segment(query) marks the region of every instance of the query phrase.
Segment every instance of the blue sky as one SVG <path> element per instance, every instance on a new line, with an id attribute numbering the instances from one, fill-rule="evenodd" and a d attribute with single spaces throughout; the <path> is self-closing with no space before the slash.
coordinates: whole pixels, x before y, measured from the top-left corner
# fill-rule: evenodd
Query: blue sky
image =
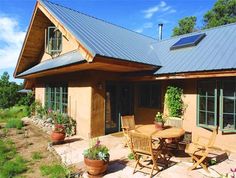
<path id="1" fill-rule="evenodd" d="M 178 20 L 186 16 L 197 16 L 197 26 L 201 27 L 203 23 L 203 14 L 212 8 L 216 0 L 95 0 L 51 0 L 51 1 L 77 10 L 96 17 L 144 34 L 156 38 L 158 33 L 157 29 L 158 23 L 164 23 L 163 34 L 163 38 L 165 39 L 170 37 L 172 33 L 172 29 L 178 24 Z M 11 80 L 14 80 L 12 76 L 16 63 L 29 23 L 36 1 L 37 0 L 0 0 L 0 76 L 4 71 L 8 71 L 11 76 Z M 22 80 L 15 80 L 18 82 L 22 82 Z"/>

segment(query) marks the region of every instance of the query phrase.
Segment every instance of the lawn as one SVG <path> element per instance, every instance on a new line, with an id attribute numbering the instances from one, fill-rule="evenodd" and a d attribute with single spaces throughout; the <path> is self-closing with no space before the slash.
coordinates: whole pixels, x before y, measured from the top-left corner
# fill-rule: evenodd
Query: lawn
<path id="1" fill-rule="evenodd" d="M 27 116 L 27 108 L 22 106 L 19 106 L 4 110 L 0 109 L 0 178 L 29 178 L 33 177 L 64 178 L 71 171 L 60 163 L 60 162 L 52 153 L 47 150 L 48 143 L 50 142 L 50 137 L 45 133 L 41 130 L 30 123 L 26 123 L 21 120 L 21 118 Z"/>

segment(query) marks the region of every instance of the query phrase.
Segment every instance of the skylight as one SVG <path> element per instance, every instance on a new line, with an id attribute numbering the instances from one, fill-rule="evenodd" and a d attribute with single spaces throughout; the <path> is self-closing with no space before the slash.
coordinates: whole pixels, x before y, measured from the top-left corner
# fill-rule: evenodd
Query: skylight
<path id="1" fill-rule="evenodd" d="M 196 46 L 206 35 L 204 32 L 203 34 L 199 34 L 186 37 L 180 38 L 175 44 L 170 47 L 170 50 L 173 50 L 187 47 Z"/>

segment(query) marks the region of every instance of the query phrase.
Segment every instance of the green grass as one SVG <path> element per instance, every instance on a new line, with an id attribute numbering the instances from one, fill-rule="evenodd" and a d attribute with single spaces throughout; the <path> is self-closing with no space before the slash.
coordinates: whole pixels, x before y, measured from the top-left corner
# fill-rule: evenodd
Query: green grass
<path id="1" fill-rule="evenodd" d="M 20 119 L 27 116 L 28 114 L 28 107 L 26 106 L 16 106 L 6 109 L 0 109 L 0 122 L 8 122 L 6 121 L 10 118 L 13 118 Z"/>
<path id="2" fill-rule="evenodd" d="M 19 119 L 8 119 L 5 127 L 8 128 L 16 128 L 20 130 L 21 128 L 22 130 L 23 125 L 23 121 Z"/>
<path id="3" fill-rule="evenodd" d="M 53 165 L 45 165 L 40 167 L 40 169 L 42 176 L 48 176 L 50 178 L 64 178 L 70 173 L 69 169 L 68 169 L 65 167 L 59 164 L 55 164 Z"/>
<path id="4" fill-rule="evenodd" d="M 13 142 L 9 140 L 0 140 L 0 178 L 9 178 L 14 177 L 26 171 L 27 170 L 26 161 L 22 157 L 17 154 L 16 149 Z"/>
<path id="5" fill-rule="evenodd" d="M 43 158 L 43 157 L 40 152 L 33 152 L 31 157 L 32 157 L 33 160 L 39 160 Z"/>

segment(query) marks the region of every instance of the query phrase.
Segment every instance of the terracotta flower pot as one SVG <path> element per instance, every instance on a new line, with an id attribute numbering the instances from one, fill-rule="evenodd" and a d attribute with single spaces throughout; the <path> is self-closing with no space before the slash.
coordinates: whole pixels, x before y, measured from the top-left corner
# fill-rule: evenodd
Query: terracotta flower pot
<path id="1" fill-rule="evenodd" d="M 155 127 L 157 130 L 163 130 L 163 128 L 164 124 L 162 122 L 158 122 L 154 121 Z"/>
<path id="2" fill-rule="evenodd" d="M 65 137 L 65 130 L 63 125 L 57 124 L 56 123 L 54 130 L 51 135 L 51 139 L 53 143 L 58 143 L 64 141 Z"/>
<path id="3" fill-rule="evenodd" d="M 100 160 L 92 160 L 84 157 L 84 162 L 86 166 L 87 170 L 87 172 L 91 175 L 95 176 L 102 175 L 107 169 L 108 165 L 108 161 Z"/>
<path id="4" fill-rule="evenodd" d="M 57 132 L 53 131 L 51 135 L 51 139 L 53 143 L 56 143 L 64 141 L 65 137 L 65 133 L 61 132 Z"/>

